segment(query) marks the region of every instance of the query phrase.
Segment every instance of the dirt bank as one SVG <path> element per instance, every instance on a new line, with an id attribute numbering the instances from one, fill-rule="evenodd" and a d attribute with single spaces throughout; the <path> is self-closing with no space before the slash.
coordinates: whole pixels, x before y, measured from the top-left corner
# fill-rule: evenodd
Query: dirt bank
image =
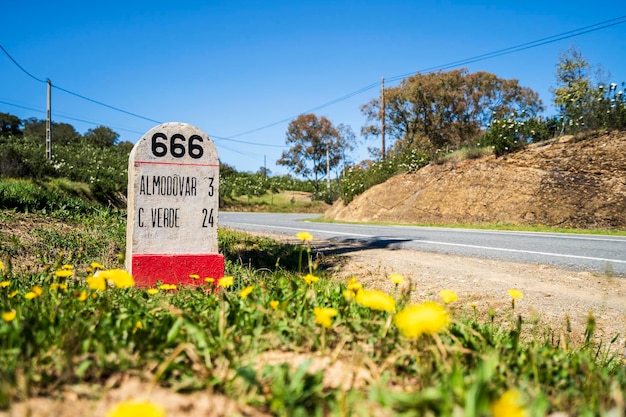
<path id="1" fill-rule="evenodd" d="M 436 223 L 445 224 L 472 223 L 536 225 L 602 229 L 626 229 L 626 133 L 622 132 L 583 138 L 566 137 L 531 146 L 520 152 L 503 157 L 488 156 L 478 159 L 430 165 L 414 173 L 398 175 L 358 196 L 348 206 L 338 202 L 325 213 L 326 217 L 341 221 L 370 221 L 404 223 Z"/>

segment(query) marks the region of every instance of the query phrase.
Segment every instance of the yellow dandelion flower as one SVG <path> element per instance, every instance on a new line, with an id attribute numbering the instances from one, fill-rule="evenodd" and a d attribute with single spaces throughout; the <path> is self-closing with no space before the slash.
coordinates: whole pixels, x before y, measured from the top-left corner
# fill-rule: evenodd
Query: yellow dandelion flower
<path id="1" fill-rule="evenodd" d="M 61 266 L 61 269 L 64 270 L 73 270 L 74 268 L 74 266 L 70 264 L 65 264 Z"/>
<path id="2" fill-rule="evenodd" d="M 16 317 L 16 312 L 13 308 L 12 310 L 5 312 L 2 313 L 2 318 L 5 322 L 9 322 L 13 321 Z"/>
<path id="3" fill-rule="evenodd" d="M 82 291 L 76 295 L 77 300 L 83 302 L 81 301 L 85 301 L 88 297 L 87 293 L 86 291 Z"/>
<path id="4" fill-rule="evenodd" d="M 205 280 L 205 282 L 210 283 L 214 283 L 215 281 L 215 279 L 211 277 L 207 277 L 203 280 Z"/>
<path id="5" fill-rule="evenodd" d="M 356 292 L 353 291 L 349 289 L 345 289 L 343 293 L 344 299 L 348 302 L 352 301 L 356 295 Z"/>
<path id="6" fill-rule="evenodd" d="M 325 308 L 315 307 L 314 312 L 316 323 L 321 325 L 326 328 L 330 328 L 332 325 L 332 318 L 338 314 L 337 310 L 333 308 Z"/>
<path id="7" fill-rule="evenodd" d="M 138 416 L 147 417 L 166 417 L 166 413 L 162 407 L 154 403 L 147 401 L 138 401 L 130 400 L 121 403 L 112 408 L 106 415 L 105 417 L 134 417 Z"/>
<path id="8" fill-rule="evenodd" d="M 135 283 L 133 277 L 126 271 L 122 269 L 113 269 L 109 270 L 105 270 L 99 271 L 95 276 L 101 276 L 108 281 L 112 281 L 116 288 L 125 288 L 134 287 Z"/>
<path id="9" fill-rule="evenodd" d="M 403 284 L 405 281 L 404 277 L 400 274 L 394 273 L 389 278 L 394 284 L 399 285 Z"/>
<path id="10" fill-rule="evenodd" d="M 1 282 L 0 283 L 0 288 L 4 288 L 8 287 L 11 283 L 10 281 L 3 281 Z"/>
<path id="11" fill-rule="evenodd" d="M 73 271 L 69 269 L 60 269 L 55 271 L 55 276 L 59 278 L 65 278 L 69 277 L 73 275 Z"/>
<path id="12" fill-rule="evenodd" d="M 417 338 L 424 334 L 434 334 L 438 333 L 448 326 L 449 322 L 449 315 L 445 308 L 439 304 L 432 302 L 425 302 L 420 304 L 408 306 L 396 314 L 394 321 L 396 326 L 406 338 Z"/>
<path id="13" fill-rule="evenodd" d="M 240 293 L 240 295 L 241 299 L 245 299 L 253 290 L 254 287 L 252 286 L 247 286 L 247 287 L 243 289 Z"/>
<path id="14" fill-rule="evenodd" d="M 155 288 L 151 288 L 146 291 L 149 295 L 154 295 L 158 293 L 159 291 L 159 290 Z"/>
<path id="15" fill-rule="evenodd" d="M 91 296 L 91 298 L 95 300 L 96 299 L 98 298 L 98 294 L 96 293 L 92 293 Z"/>
<path id="16" fill-rule="evenodd" d="M 36 285 L 32 287 L 32 292 L 33 292 L 38 296 L 42 295 L 43 294 L 43 290 L 40 286 Z"/>
<path id="17" fill-rule="evenodd" d="M 177 285 L 173 284 L 161 284 L 159 288 L 162 290 L 166 291 L 171 290 L 175 290 L 177 289 Z"/>
<path id="18" fill-rule="evenodd" d="M 304 281 L 309 285 L 318 281 L 319 279 L 319 278 L 309 273 L 303 277 Z"/>
<path id="19" fill-rule="evenodd" d="M 218 285 L 224 288 L 227 288 L 233 285 L 234 283 L 234 278 L 231 276 L 225 276 L 221 278 L 220 278 L 218 282 Z"/>
<path id="20" fill-rule="evenodd" d="M 515 390 L 508 390 L 497 400 L 490 405 L 490 409 L 493 417 L 525 417 L 528 416 L 521 400 L 519 391 Z"/>
<path id="21" fill-rule="evenodd" d="M 90 289 L 100 291 L 105 291 L 106 289 L 106 281 L 104 277 L 100 274 L 96 275 L 98 276 L 89 276 L 86 280 Z"/>
<path id="22" fill-rule="evenodd" d="M 377 290 L 361 290 L 356 294 L 355 301 L 359 304 L 374 310 L 385 311 L 390 312 L 394 311 L 396 306 L 395 299 L 391 296 L 381 291 Z"/>
<path id="23" fill-rule="evenodd" d="M 94 270 L 90 267 L 88 267 L 84 270 L 89 274 L 91 274 L 93 271 Z"/>
<path id="24" fill-rule="evenodd" d="M 197 274 L 190 274 L 189 277 L 190 278 L 193 280 L 197 280 L 201 277 Z"/>
<path id="25" fill-rule="evenodd" d="M 4 270 L 4 265 L 2 261 L 0 261 L 0 271 Z"/>
<path id="26" fill-rule="evenodd" d="M 275 311 L 279 305 L 279 301 L 275 300 L 271 300 L 269 303 L 270 308 L 274 309 Z"/>
<path id="27" fill-rule="evenodd" d="M 512 299 L 518 299 L 523 297 L 523 293 L 520 291 L 516 289 L 510 289 L 509 288 L 508 293 Z"/>
<path id="28" fill-rule="evenodd" d="M 348 284 L 347 288 L 355 293 L 362 289 L 362 284 L 358 282 L 356 278 L 353 277 L 348 280 Z"/>
<path id="29" fill-rule="evenodd" d="M 135 333 L 139 330 L 143 329 L 143 325 L 142 324 L 140 320 L 136 321 L 135 325 L 134 325 L 132 333 L 134 334 Z"/>
<path id="30" fill-rule="evenodd" d="M 296 234 L 297 238 L 304 242 L 311 241 L 313 238 L 312 234 L 308 232 L 302 231 L 303 232 L 299 232 Z"/>
<path id="31" fill-rule="evenodd" d="M 57 283 L 54 283 L 50 284 L 50 288 L 49 286 L 50 291 L 58 291 L 59 287 L 59 284 Z"/>
<path id="32" fill-rule="evenodd" d="M 442 290 L 441 290 L 439 295 L 445 304 L 449 304 L 450 303 L 458 300 L 458 296 L 457 295 L 454 291 L 448 289 L 444 289 Z"/>
<path id="33" fill-rule="evenodd" d="M 24 298 L 30 300 L 38 297 L 38 296 L 35 292 L 31 291 L 24 294 Z"/>
<path id="34" fill-rule="evenodd" d="M 94 261 L 95 262 L 91 262 L 90 267 L 94 269 L 100 269 L 100 270 L 104 269 L 104 267 L 101 263 Z"/>
<path id="35" fill-rule="evenodd" d="M 7 295 L 8 298 L 12 298 L 16 296 L 18 294 L 18 290 L 15 290 L 11 292 Z"/>

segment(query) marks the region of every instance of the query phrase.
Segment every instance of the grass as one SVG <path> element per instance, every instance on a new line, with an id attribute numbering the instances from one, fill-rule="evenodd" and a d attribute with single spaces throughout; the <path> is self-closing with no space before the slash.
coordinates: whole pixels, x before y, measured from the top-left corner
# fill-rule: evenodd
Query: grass
<path id="1" fill-rule="evenodd" d="M 494 152 L 493 147 L 489 146 L 468 146 L 448 153 L 444 153 L 434 158 L 433 163 L 438 164 L 442 164 L 450 162 L 458 163 L 459 162 L 470 159 L 478 159 L 488 155 L 493 155 Z"/>
<path id="2" fill-rule="evenodd" d="M 446 228 L 468 229 L 489 230 L 528 232 L 555 233 L 583 234 L 600 235 L 626 236 L 626 230 L 581 229 L 534 225 L 506 224 L 502 223 L 458 224 L 448 224 L 438 223 L 434 224 L 428 223 L 406 223 L 384 222 L 358 222 L 338 221 L 321 216 L 322 217 L 306 219 L 307 221 L 329 223 L 362 224 L 388 226 L 397 225 L 421 227 Z"/>
<path id="3" fill-rule="evenodd" d="M 590 316 L 584 341 L 578 346 L 556 330 L 525 322 L 516 314 L 514 302 L 506 309 L 485 314 L 460 307 L 462 300 L 446 304 L 434 298 L 439 313 L 426 309 L 428 321 L 415 310 L 408 321 L 399 320 L 415 289 L 411 282 L 400 283 L 393 294 L 358 293 L 358 276 L 351 282 L 336 281 L 332 273 L 314 269 L 306 240 L 294 246 L 233 232 L 219 231 L 219 244 L 226 258 L 226 274 L 234 278 L 233 284 L 221 288 L 207 282 L 172 289 L 118 288 L 111 282 L 103 291 L 90 288 L 87 278 L 95 274 L 90 262 L 99 261 L 107 268 L 119 268 L 114 252 L 107 256 L 98 242 L 113 241 L 114 248 L 122 250 L 123 236 L 118 233 L 124 223 L 124 216 L 102 212 L 80 217 L 69 227 L 33 233 L 43 242 L 54 242 L 46 256 L 38 257 L 30 271 L 17 267 L 23 256 L 18 242 L 15 253 L 2 252 L 4 267 L 0 281 L 0 406 L 7 408 L 18 399 L 38 395 L 54 396 L 65 386 L 83 383 L 98 387 L 114 374 L 131 374 L 180 392 L 204 390 L 222 394 L 260 411 L 283 416 L 317 415 L 486 416 L 518 415 L 522 408 L 527 415 L 542 416 L 559 411 L 571 415 L 620 415 L 625 400 L 626 374 L 623 358 L 613 355 L 607 346 L 594 344 L 594 318 Z M 26 220 L 19 214 L 7 212 L 4 219 Z M 407 322 L 413 331 L 424 332 L 417 337 L 407 337 Z M 433 330 L 433 317 L 443 323 Z"/>
<path id="4" fill-rule="evenodd" d="M 312 201 L 310 193 L 294 191 L 283 191 L 276 193 L 268 193 L 261 196 L 239 196 L 227 202 L 225 209 L 231 210 L 235 209 L 245 211 L 264 211 L 282 213 L 322 213 L 330 206 L 322 201 Z"/>

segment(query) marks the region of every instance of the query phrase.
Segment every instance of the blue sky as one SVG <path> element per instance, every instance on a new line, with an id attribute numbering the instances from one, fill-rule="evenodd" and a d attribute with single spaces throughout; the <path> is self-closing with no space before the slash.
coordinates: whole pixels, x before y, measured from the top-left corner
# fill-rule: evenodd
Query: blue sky
<path id="1" fill-rule="evenodd" d="M 359 133 L 365 121 L 359 107 L 379 95 L 381 76 L 390 79 L 556 35 L 626 15 L 626 4 L 622 1 L 445 1 L 295 1 L 132 1 L 82 2 L 62 1 L 14 1 L 3 7 L 3 22 L 0 28 L 0 43 L 27 72 L 40 80 L 51 79 L 52 85 L 155 121 L 150 121 L 106 108 L 53 87 L 52 94 L 52 120 L 72 124 L 81 133 L 104 124 L 120 134 L 120 139 L 135 142 L 158 122 L 179 121 L 195 125 L 213 138 L 221 161 L 244 171 L 256 171 L 265 164 L 274 175 L 288 173 L 287 168 L 275 164 L 285 147 L 285 135 L 289 119 L 369 86 L 364 92 L 313 111 L 330 119 L 335 124 L 349 124 L 361 142 L 352 159 L 359 161 L 368 157 L 367 147 L 379 144 L 362 140 Z M 510 54 L 465 65 L 471 71 L 489 71 L 503 78 L 512 78 L 538 92 L 551 115 L 552 88 L 555 84 L 555 69 L 560 55 L 574 44 L 592 65 L 601 66 L 615 83 L 626 81 L 626 23 Z M 24 118 L 45 119 L 46 84 L 32 79 L 0 51 L 0 111 Z"/>

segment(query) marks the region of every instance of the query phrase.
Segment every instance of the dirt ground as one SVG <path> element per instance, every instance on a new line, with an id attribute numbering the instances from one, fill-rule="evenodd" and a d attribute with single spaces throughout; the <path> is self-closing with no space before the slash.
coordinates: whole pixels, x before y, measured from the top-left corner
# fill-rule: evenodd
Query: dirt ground
<path id="1" fill-rule="evenodd" d="M 478 311 L 485 312 L 491 307 L 500 312 L 511 310 L 511 299 L 506 290 L 514 288 L 524 293 L 521 299 L 516 300 L 515 312 L 520 314 L 528 321 L 539 321 L 548 325 L 558 333 L 566 333 L 566 322 L 569 317 L 571 328 L 569 334 L 573 340 L 582 340 L 590 311 L 596 319 L 596 335 L 606 343 L 617 337 L 612 347 L 623 354 L 626 341 L 626 277 L 613 276 L 610 272 L 599 274 L 587 272 L 578 272 L 540 265 L 535 265 L 406 250 L 394 250 L 374 249 L 349 254 L 349 259 L 337 274 L 346 279 L 354 275 L 369 287 L 383 288 L 391 292 L 394 285 L 387 278 L 393 273 L 400 273 L 414 284 L 413 297 L 414 301 L 439 300 L 439 290 L 450 289 L 457 293 L 459 300 L 455 303 L 459 309 L 472 311 L 474 304 Z"/>

